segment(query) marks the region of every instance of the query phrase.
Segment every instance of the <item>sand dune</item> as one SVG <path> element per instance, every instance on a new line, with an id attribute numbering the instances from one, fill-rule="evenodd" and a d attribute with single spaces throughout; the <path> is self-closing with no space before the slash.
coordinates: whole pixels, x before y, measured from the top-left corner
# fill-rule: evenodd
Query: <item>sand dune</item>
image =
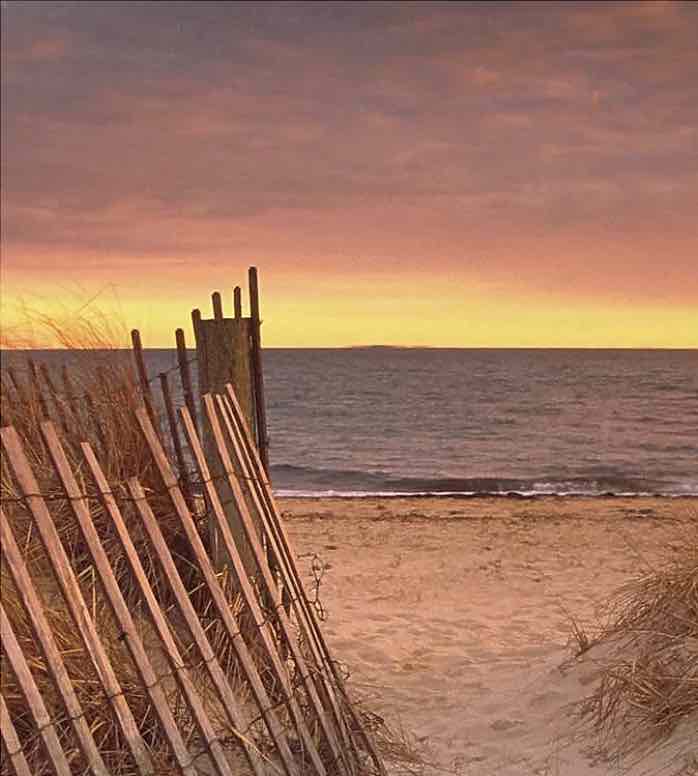
<path id="1" fill-rule="evenodd" d="M 598 675 L 599 649 L 588 651 L 582 660 L 570 663 L 570 615 L 593 631 L 599 606 L 613 590 L 673 546 L 679 547 L 688 521 L 697 519 L 698 503 L 690 499 L 397 499 L 282 500 L 281 505 L 297 550 L 310 576 L 310 558 L 315 553 L 328 565 L 319 590 L 329 615 L 324 628 L 335 654 L 351 670 L 351 687 L 369 698 L 371 708 L 424 743 L 435 771 L 443 769 L 467 776 L 582 775 L 675 773 L 692 747 L 689 730 L 673 744 L 636 764 L 610 762 L 591 750 L 568 707 L 588 693 Z"/>

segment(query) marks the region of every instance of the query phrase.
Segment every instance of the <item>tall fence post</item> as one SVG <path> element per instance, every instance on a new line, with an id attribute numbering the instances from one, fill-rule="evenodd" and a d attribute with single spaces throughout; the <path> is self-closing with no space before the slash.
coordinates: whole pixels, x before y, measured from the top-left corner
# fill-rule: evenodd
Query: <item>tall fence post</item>
<path id="1" fill-rule="evenodd" d="M 249 267 L 250 316 L 251 320 L 250 331 L 250 337 L 253 383 L 253 393 L 254 397 L 256 438 L 261 460 L 268 478 L 269 476 L 269 464 L 267 428 L 261 345 L 261 323 L 259 297 L 258 276 L 256 267 Z"/>
<path id="2" fill-rule="evenodd" d="M 225 317 L 220 292 L 212 293 L 213 316 L 205 319 L 198 310 L 193 311 L 192 318 L 196 342 L 199 377 L 199 394 L 202 398 L 205 394 L 225 395 L 227 383 L 233 385 L 240 400 L 243 412 L 251 427 L 256 430 L 259 404 L 256 387 L 258 381 L 255 371 L 258 364 L 261 369 L 261 361 L 253 355 L 255 319 L 241 316 L 242 307 L 241 292 L 236 289 L 234 296 L 234 317 Z M 219 492 L 228 522 L 239 546 L 243 563 L 251 577 L 256 575 L 255 560 L 231 492 L 226 480 L 226 475 L 212 436 L 210 424 L 202 410 L 201 419 L 205 453 L 210 464 L 210 472 Z M 228 562 L 215 525 L 210 522 L 210 540 L 211 550 L 219 568 Z M 255 526 L 261 534 L 261 526 Z M 256 307 L 258 311 L 259 305 L 257 296 Z"/>

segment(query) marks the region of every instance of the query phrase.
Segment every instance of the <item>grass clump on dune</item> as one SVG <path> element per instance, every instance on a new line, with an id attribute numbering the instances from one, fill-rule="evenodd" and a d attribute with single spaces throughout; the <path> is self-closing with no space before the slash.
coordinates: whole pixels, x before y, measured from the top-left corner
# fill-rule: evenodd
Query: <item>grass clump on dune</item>
<path id="1" fill-rule="evenodd" d="M 672 555 L 661 565 L 636 578 L 619 590 L 610 603 L 608 622 L 599 641 L 609 650 L 601 661 L 600 681 L 582 706 L 583 716 L 593 725 L 601 753 L 615 761 L 641 759 L 654 749 L 664 746 L 672 746 L 680 773 L 698 773 L 698 525 L 693 524 L 690 536 L 683 536 L 681 545 L 674 545 Z"/>

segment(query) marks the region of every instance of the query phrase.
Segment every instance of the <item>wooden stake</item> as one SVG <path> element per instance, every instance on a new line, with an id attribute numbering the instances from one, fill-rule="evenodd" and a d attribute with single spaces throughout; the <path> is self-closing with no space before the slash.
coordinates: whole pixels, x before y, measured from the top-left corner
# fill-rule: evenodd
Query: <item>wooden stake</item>
<path id="1" fill-rule="evenodd" d="M 143 356 L 143 351 L 140 334 L 137 329 L 133 329 L 131 334 L 134 358 L 144 403 L 154 427 L 157 429 L 158 425 L 154 410 L 151 391 Z"/>
<path id="2" fill-rule="evenodd" d="M 193 494 L 186 464 L 183 453 L 177 421 L 169 387 L 168 377 L 166 373 L 160 373 L 159 378 L 171 436 L 175 452 L 184 494 L 188 504 L 193 508 Z"/>
<path id="3" fill-rule="evenodd" d="M 190 367 L 187 354 L 184 331 L 180 328 L 175 331 L 178 362 L 184 398 L 187 407 L 197 428 L 198 433 L 197 413 L 192 384 Z"/>
<path id="4" fill-rule="evenodd" d="M 209 390 L 207 369 L 205 369 L 206 357 L 206 342 L 201 330 L 202 318 L 201 313 L 199 309 L 194 309 L 191 314 L 197 352 L 198 362 L 198 386 L 200 395 Z"/>
<path id="5" fill-rule="evenodd" d="M 242 316 L 242 304 L 241 289 L 239 286 L 235 286 L 233 290 L 234 319 L 240 319 Z"/>
<path id="6" fill-rule="evenodd" d="M 213 292 L 212 297 L 213 316 L 216 321 L 222 321 L 224 317 L 223 312 L 221 295 L 220 292 Z"/>
<path id="7" fill-rule="evenodd" d="M 257 267 L 249 267 L 249 274 L 250 316 L 251 320 L 251 351 L 254 399 L 256 418 L 257 440 L 260 457 L 268 478 L 269 472 L 268 438 L 267 429 L 261 345 L 261 325 Z"/>

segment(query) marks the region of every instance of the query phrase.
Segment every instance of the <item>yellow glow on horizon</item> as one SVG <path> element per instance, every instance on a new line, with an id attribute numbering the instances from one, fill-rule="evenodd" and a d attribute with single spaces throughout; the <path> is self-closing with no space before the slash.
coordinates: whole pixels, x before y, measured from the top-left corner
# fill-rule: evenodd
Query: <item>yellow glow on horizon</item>
<path id="1" fill-rule="evenodd" d="M 364 345 L 455 347 L 571 347 L 698 348 L 698 306 L 600 301 L 594 299 L 518 294 L 493 286 L 446 279 L 402 282 L 348 277 L 328 278 L 313 287 L 297 276 L 294 281 L 277 277 L 262 286 L 263 345 L 267 347 L 338 347 Z M 211 315 L 209 291 L 192 286 L 188 292 L 180 287 L 173 291 L 144 288 L 124 290 L 113 296 L 103 293 L 84 312 L 88 317 L 97 312 L 112 323 L 117 345 L 129 346 L 129 329 L 139 328 L 145 347 L 174 347 L 174 329 L 183 327 L 189 346 L 193 346 L 190 314 L 193 307 L 200 307 L 205 318 Z M 27 317 L 21 313 L 19 295 L 4 293 L 1 320 L 5 341 L 23 342 L 29 337 L 35 347 L 55 347 L 41 327 L 27 331 Z M 76 311 L 80 304 L 68 294 L 58 300 L 41 287 L 25 305 L 59 321 L 69 321 L 67 313 Z M 231 288 L 222 289 L 226 314 L 232 315 Z"/>

